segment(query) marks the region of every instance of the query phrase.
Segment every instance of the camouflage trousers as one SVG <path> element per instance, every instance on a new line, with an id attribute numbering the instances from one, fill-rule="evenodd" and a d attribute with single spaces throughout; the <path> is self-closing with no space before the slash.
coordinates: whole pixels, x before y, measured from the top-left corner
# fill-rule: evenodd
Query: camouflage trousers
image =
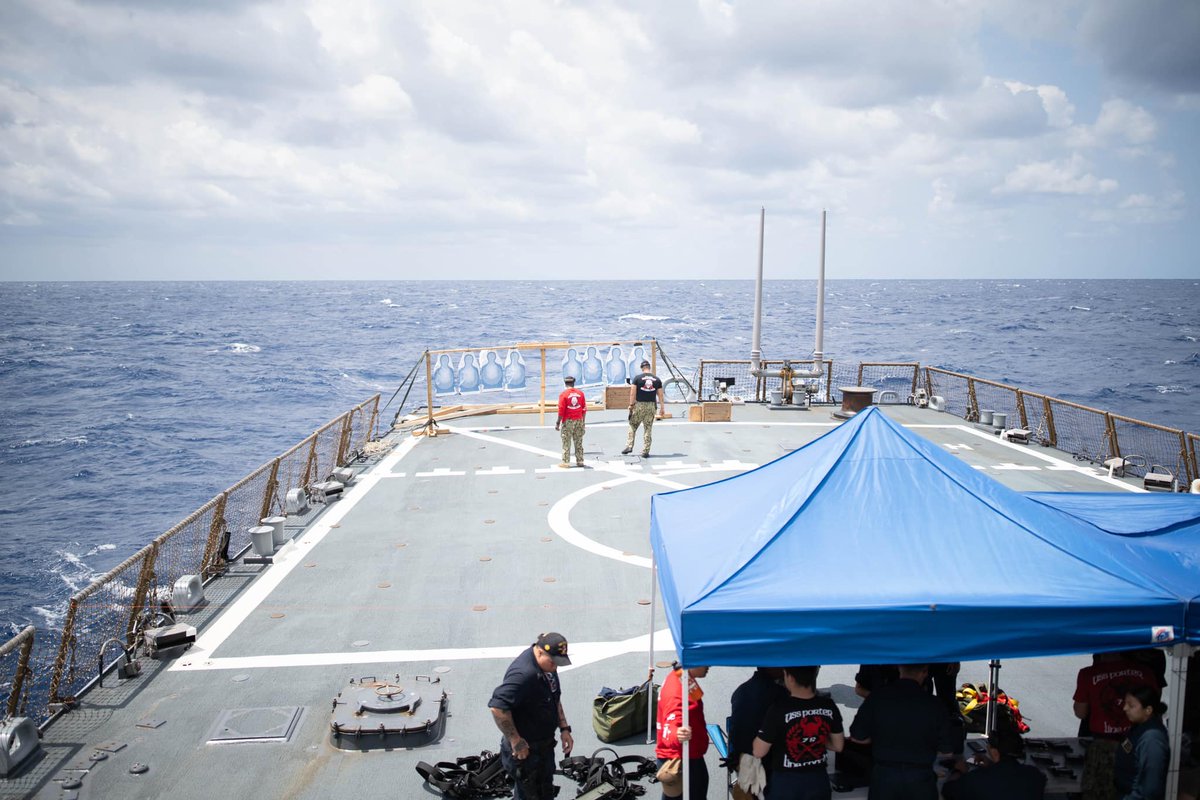
<path id="1" fill-rule="evenodd" d="M 585 423 L 585 419 L 569 419 L 561 421 L 562 463 L 570 463 L 570 451 L 573 442 L 577 464 L 582 464 L 584 459 L 583 442 Z"/>
<path id="2" fill-rule="evenodd" d="M 637 402 L 629 414 L 629 429 L 626 447 L 631 450 L 634 446 L 635 436 L 639 425 L 644 426 L 644 433 L 642 453 L 649 454 L 652 442 L 652 428 L 655 420 L 656 406 L 655 402 Z"/>

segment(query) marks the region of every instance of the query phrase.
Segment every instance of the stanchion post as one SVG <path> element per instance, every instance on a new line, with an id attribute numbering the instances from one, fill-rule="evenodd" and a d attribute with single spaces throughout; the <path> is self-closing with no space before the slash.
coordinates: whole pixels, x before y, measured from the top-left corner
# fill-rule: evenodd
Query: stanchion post
<path id="1" fill-rule="evenodd" d="M 433 392 L 431 358 L 431 354 L 428 349 L 425 353 L 426 378 L 427 390 L 427 432 L 432 430 L 434 423 L 432 407 Z"/>
<path id="2" fill-rule="evenodd" d="M 541 369 L 540 388 L 539 411 L 539 427 L 545 424 L 546 381 L 546 349 L 544 346 L 540 348 L 540 361 Z"/>

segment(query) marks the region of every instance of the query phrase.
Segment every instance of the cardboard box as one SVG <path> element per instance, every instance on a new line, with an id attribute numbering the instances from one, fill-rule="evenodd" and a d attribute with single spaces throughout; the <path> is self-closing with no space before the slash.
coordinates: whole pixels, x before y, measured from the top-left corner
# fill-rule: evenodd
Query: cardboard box
<path id="1" fill-rule="evenodd" d="M 605 386 L 604 403 L 605 409 L 628 409 L 631 389 L 629 385 L 625 384 L 619 385 Z"/>
<path id="2" fill-rule="evenodd" d="M 703 422 L 727 422 L 731 421 L 731 412 L 732 404 L 728 402 L 703 402 L 702 407 Z"/>
<path id="3" fill-rule="evenodd" d="M 689 406 L 688 413 L 688 420 L 692 422 L 699 422 L 703 421 L 703 409 L 700 405 Z"/>

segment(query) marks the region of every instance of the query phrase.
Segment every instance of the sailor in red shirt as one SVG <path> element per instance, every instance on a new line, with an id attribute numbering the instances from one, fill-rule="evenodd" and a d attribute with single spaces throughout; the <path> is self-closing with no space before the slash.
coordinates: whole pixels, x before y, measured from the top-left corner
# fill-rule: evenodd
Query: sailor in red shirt
<path id="1" fill-rule="evenodd" d="M 583 392 L 575 387 L 575 378 L 569 375 L 564 377 L 564 382 L 567 388 L 558 396 L 558 417 L 554 428 L 561 431 L 562 451 L 562 461 L 558 466 L 562 468 L 569 468 L 572 442 L 575 450 L 576 466 L 584 467 L 583 441 L 587 401 Z"/>
<path id="2" fill-rule="evenodd" d="M 655 754 L 660 766 L 668 759 L 682 757 L 683 744 L 691 741 L 687 746 L 687 756 L 690 800 L 702 800 L 707 797 L 709 777 L 704 757 L 709 745 L 709 739 L 705 723 L 702 696 L 703 692 L 695 679 L 706 677 L 709 667 L 695 667 L 688 669 L 688 714 L 687 725 L 683 724 L 682 702 L 682 676 L 684 671 L 680 668 L 675 669 L 664 679 L 657 707 L 657 733 Z M 664 790 L 664 798 L 668 797 Z"/>

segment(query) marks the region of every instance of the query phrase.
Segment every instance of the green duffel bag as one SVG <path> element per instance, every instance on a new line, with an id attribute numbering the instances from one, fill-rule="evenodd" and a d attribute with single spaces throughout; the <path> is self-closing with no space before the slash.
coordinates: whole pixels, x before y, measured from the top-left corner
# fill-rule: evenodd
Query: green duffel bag
<path id="1" fill-rule="evenodd" d="M 608 743 L 627 738 L 647 730 L 647 682 L 629 689 L 614 690 L 604 687 L 593 701 L 593 728 L 598 738 L 603 742 Z M 660 686 L 656 683 L 653 687 L 653 702 L 656 703 Z"/>

